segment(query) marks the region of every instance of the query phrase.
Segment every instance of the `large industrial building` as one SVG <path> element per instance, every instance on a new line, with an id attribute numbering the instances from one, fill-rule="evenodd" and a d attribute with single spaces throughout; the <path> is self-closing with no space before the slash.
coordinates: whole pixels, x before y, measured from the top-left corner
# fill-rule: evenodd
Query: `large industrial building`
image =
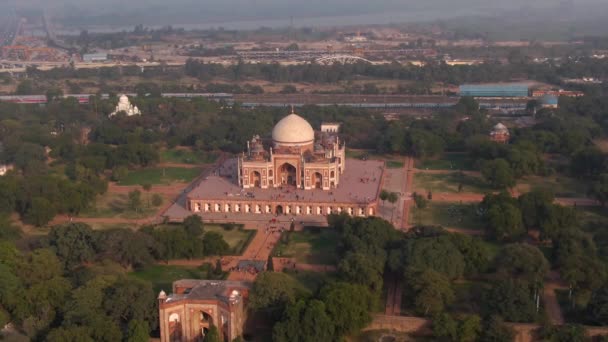
<path id="1" fill-rule="evenodd" d="M 460 96 L 481 97 L 529 97 L 529 85 L 522 83 L 506 83 L 504 84 L 464 84 L 459 87 L 460 92 Z"/>

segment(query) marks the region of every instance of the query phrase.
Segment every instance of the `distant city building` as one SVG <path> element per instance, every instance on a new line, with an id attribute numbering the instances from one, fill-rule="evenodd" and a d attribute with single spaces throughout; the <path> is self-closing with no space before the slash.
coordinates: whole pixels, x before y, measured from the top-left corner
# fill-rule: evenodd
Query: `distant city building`
<path id="1" fill-rule="evenodd" d="M 141 113 L 137 106 L 132 105 L 126 95 L 121 95 L 119 99 L 119 101 L 113 112 L 108 115 L 111 117 L 121 112 L 125 112 L 127 116 L 140 115 L 141 115 Z"/>
<path id="2" fill-rule="evenodd" d="M 0 176 L 4 176 L 11 170 L 13 170 L 14 166 L 11 164 L 0 164 Z"/>
<path id="3" fill-rule="evenodd" d="M 104 53 L 95 53 L 91 54 L 84 54 L 82 57 L 83 62 L 88 63 L 100 62 L 104 62 L 108 60 L 108 55 Z"/>
<path id="4" fill-rule="evenodd" d="M 504 144 L 508 143 L 509 139 L 510 139 L 510 135 L 509 131 L 507 127 L 501 123 L 496 124 L 493 129 L 490 133 L 490 136 L 491 140 L 500 143 Z"/>
<path id="5" fill-rule="evenodd" d="M 518 84 L 509 83 L 507 84 L 467 84 L 459 86 L 460 96 L 481 97 L 529 97 L 529 85 L 517 83 Z"/>
<path id="6" fill-rule="evenodd" d="M 550 95 L 558 97 L 560 96 L 575 97 L 579 97 L 584 96 L 584 93 L 580 91 L 568 91 L 560 89 L 561 90 L 533 90 L 532 93 L 532 97 L 539 98 L 540 98 L 546 95 Z"/>
<path id="7" fill-rule="evenodd" d="M 158 295 L 159 308 L 160 342 L 202 341 L 213 325 L 219 332 L 221 341 L 232 341 L 242 335 L 246 316 L 246 311 L 244 302 L 248 296 L 250 283 L 233 281 L 203 280 L 186 279 L 173 282 L 172 294 L 168 295 L 162 290 Z"/>

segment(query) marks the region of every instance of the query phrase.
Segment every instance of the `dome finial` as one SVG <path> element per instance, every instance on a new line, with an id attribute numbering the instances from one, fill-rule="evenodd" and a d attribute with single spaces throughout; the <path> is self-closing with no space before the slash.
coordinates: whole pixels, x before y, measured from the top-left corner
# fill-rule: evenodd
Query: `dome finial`
<path id="1" fill-rule="evenodd" d="M 292 103 L 291 108 L 291 114 L 295 114 L 294 106 Z"/>

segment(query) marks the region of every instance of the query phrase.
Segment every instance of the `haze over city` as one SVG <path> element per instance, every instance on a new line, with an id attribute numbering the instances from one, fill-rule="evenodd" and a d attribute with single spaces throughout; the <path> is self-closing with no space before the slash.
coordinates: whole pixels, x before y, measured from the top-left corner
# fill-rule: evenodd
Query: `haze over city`
<path id="1" fill-rule="evenodd" d="M 119 0 L 99 1 L 92 0 L 82 1 L 59 0 L 41 1 L 36 0 L 20 1 L 9 0 L 0 5 L 5 9 L 18 9 L 22 11 L 45 10 L 64 25 L 71 27 L 112 29 L 128 27 L 133 22 L 155 27 L 166 25 L 194 28 L 224 27 L 228 28 L 253 29 L 261 26 L 278 27 L 291 25 L 300 26 L 336 26 L 358 24 L 382 24 L 408 22 L 416 22 L 476 16 L 487 17 L 501 17 L 524 13 L 541 18 L 548 10 L 554 20 L 564 19 L 574 21 L 581 19 L 592 20 L 608 6 L 605 2 L 598 0 L 569 0 L 560 2 L 548 0 L 522 1 L 491 1 L 469 0 L 447 1 L 438 0 L 424 1 L 383 0 L 373 1 L 351 0 L 313 0 L 309 1 L 281 0 L 234 0 L 230 1 L 208 0 L 203 1 L 181 0 L 169 2 L 154 0 L 124 2 Z"/>

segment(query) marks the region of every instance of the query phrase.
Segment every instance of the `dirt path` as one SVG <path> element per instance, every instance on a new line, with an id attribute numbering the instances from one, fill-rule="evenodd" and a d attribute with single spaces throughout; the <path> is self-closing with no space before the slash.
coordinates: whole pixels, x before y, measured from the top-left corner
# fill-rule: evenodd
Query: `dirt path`
<path id="1" fill-rule="evenodd" d="M 547 276 L 545 280 L 545 284 L 543 290 L 543 301 L 545 308 L 547 314 L 551 323 L 555 325 L 559 325 L 564 324 L 565 321 L 558 301 L 557 296 L 555 291 L 559 289 L 565 289 L 569 288 L 560 280 L 559 274 L 555 271 L 551 271 Z"/>
<path id="2" fill-rule="evenodd" d="M 410 227 L 409 222 L 409 216 L 412 203 L 411 197 L 411 193 L 413 189 L 414 163 L 414 159 L 410 157 L 406 157 L 404 165 L 404 172 L 406 173 L 406 177 L 405 188 L 403 192 L 406 197 L 404 201 L 403 216 L 401 227 L 402 229 L 406 230 Z"/>
<path id="3" fill-rule="evenodd" d="M 385 278 L 385 282 L 387 289 L 386 301 L 385 310 L 385 315 L 390 316 L 394 315 L 394 308 L 395 304 L 394 303 L 397 284 L 396 283 L 396 279 L 394 275 L 389 275 Z"/>

